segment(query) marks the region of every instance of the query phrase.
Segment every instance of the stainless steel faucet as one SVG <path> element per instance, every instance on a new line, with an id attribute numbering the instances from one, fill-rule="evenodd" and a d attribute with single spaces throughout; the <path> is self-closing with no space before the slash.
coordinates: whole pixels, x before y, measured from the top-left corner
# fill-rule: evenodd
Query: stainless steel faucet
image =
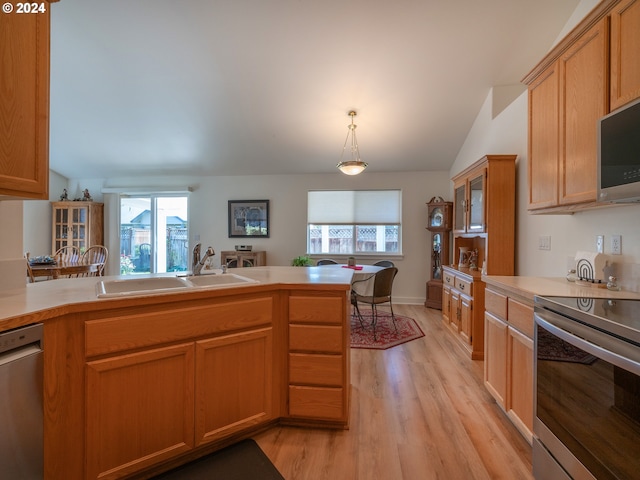
<path id="1" fill-rule="evenodd" d="M 199 243 L 194 246 L 193 252 L 192 275 L 200 275 L 202 268 L 206 262 L 208 258 L 215 255 L 213 248 L 209 246 L 205 253 L 204 257 L 201 260 L 200 255 L 201 247 L 201 243 Z"/>

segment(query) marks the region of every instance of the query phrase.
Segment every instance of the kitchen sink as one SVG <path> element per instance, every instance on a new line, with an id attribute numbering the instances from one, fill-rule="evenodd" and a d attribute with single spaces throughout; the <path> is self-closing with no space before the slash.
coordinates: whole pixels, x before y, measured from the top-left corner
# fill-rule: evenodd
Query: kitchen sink
<path id="1" fill-rule="evenodd" d="M 222 274 L 218 275 L 210 275 L 179 277 L 163 277 L 141 278 L 122 279 L 105 281 L 100 281 L 96 286 L 96 293 L 99 298 L 105 298 L 138 295 L 145 295 L 166 293 L 191 289 L 198 289 L 222 287 L 227 287 L 259 282 L 255 280 L 233 274 Z"/>
<path id="2" fill-rule="evenodd" d="M 201 287 L 234 286 L 249 283 L 259 283 L 258 281 L 234 274 L 230 274 L 213 275 L 187 276 L 187 281 L 197 287 Z"/>
<path id="3" fill-rule="evenodd" d="M 138 295 L 154 293 L 164 293 L 170 291 L 185 289 L 192 287 L 184 278 L 172 277 L 154 277 L 150 278 L 135 278 L 118 280 L 100 281 L 96 286 L 97 295 L 99 298 L 108 297 L 116 297 L 130 295 Z"/>

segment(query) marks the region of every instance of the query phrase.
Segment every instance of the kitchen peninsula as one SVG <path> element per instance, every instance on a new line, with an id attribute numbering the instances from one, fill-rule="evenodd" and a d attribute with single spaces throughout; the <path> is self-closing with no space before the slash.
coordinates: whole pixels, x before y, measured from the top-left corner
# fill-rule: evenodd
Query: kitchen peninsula
<path id="1" fill-rule="evenodd" d="M 97 278 L 60 279 L 0 293 L 0 331 L 36 323 L 44 324 L 44 409 L 45 479 L 74 478 L 146 478 L 234 442 L 277 423 L 347 429 L 349 417 L 349 290 L 353 270 L 285 267 L 258 267 L 241 271 L 244 276 L 260 282 L 240 286 L 184 289 L 170 293 L 102 298 L 96 297 Z M 126 277 L 104 277 L 105 282 Z"/>

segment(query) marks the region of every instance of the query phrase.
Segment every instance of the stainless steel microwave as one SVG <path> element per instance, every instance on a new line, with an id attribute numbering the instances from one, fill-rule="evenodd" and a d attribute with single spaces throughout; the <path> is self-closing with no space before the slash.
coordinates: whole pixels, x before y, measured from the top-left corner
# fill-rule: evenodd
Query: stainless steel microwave
<path id="1" fill-rule="evenodd" d="M 640 99 L 639 99 L 599 119 L 597 126 L 598 147 L 597 192 L 597 201 L 604 203 L 631 203 L 640 202 Z"/>

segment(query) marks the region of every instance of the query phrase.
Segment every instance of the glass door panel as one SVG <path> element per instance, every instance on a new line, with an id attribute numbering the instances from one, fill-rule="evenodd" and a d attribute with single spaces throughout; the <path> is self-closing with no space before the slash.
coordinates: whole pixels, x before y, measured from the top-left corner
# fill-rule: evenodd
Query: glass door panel
<path id="1" fill-rule="evenodd" d="M 484 232 L 484 175 L 482 175 L 473 179 L 469 183 L 470 194 L 469 203 L 469 226 L 468 231 L 473 232 Z"/>
<path id="2" fill-rule="evenodd" d="M 466 185 L 463 184 L 455 188 L 454 194 L 455 200 L 454 223 L 454 230 L 464 232 L 466 223 L 465 215 L 466 207 Z"/>

